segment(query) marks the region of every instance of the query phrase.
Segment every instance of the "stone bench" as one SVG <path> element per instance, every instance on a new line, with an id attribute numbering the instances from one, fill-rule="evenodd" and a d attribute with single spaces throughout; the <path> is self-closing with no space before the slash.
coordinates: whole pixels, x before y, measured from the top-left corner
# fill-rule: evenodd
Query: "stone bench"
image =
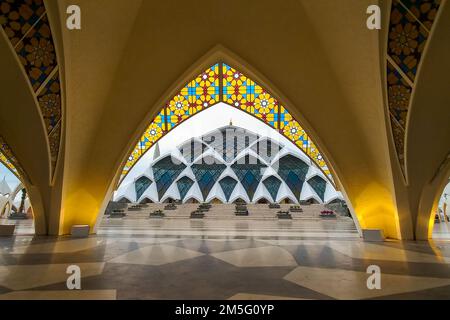
<path id="1" fill-rule="evenodd" d="M 24 220 L 28 219 L 28 218 L 27 214 L 22 212 L 23 213 L 12 212 L 14 213 L 11 213 L 8 217 L 8 219 L 13 220 Z"/>
<path id="2" fill-rule="evenodd" d="M 160 210 L 155 210 L 157 211 L 152 212 L 149 214 L 149 218 L 164 218 L 165 216 L 164 212 Z"/>
<path id="3" fill-rule="evenodd" d="M 198 211 L 195 211 L 191 212 L 190 217 L 192 219 L 203 219 L 204 217 L 204 213 L 201 212 L 197 210 Z"/>
<path id="4" fill-rule="evenodd" d="M 126 214 L 123 209 L 122 211 L 121 209 L 119 210 L 114 210 L 110 213 L 109 217 L 112 218 L 122 218 L 126 216 Z"/>
<path id="5" fill-rule="evenodd" d="M 178 207 L 174 204 L 169 204 L 165 206 L 164 209 L 165 210 L 176 210 L 177 208 Z"/>
<path id="6" fill-rule="evenodd" d="M 89 225 L 73 225 L 71 228 L 71 236 L 75 238 L 85 238 L 89 236 L 90 229 Z"/>
<path id="7" fill-rule="evenodd" d="M 279 211 L 277 214 L 277 218 L 280 219 L 292 219 L 292 215 L 288 212 L 290 211 Z"/>
<path id="8" fill-rule="evenodd" d="M 363 240 L 366 242 L 383 242 L 385 239 L 384 235 L 383 230 L 379 229 L 362 229 Z"/>

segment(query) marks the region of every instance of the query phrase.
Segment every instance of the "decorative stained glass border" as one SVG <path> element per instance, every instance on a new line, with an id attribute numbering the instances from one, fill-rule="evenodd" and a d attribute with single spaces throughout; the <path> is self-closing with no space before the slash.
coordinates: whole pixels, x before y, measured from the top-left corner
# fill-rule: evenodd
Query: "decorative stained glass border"
<path id="1" fill-rule="evenodd" d="M 216 63 L 198 75 L 186 85 L 166 103 L 144 132 L 129 157 L 122 171 L 119 184 L 126 176 L 143 155 L 160 139 L 171 130 L 194 115 L 220 102 L 233 106 L 253 116 L 276 130 L 300 148 L 321 170 L 333 185 L 335 185 L 332 175 L 326 162 L 316 145 L 300 124 L 277 99 L 264 88 L 241 72 L 225 63 Z"/>
<path id="2" fill-rule="evenodd" d="M 9 40 L 31 85 L 34 94 L 38 102 L 45 125 L 45 129 L 48 136 L 47 142 L 50 147 L 51 171 L 51 180 L 53 177 L 59 156 L 61 140 L 62 120 L 62 105 L 58 63 L 53 37 L 44 2 L 43 0 L 0 0 L 0 24 Z"/>
<path id="3" fill-rule="evenodd" d="M 403 175 L 406 181 L 405 145 L 408 114 L 411 101 L 411 96 L 416 79 L 417 73 L 428 37 L 431 30 L 440 6 L 440 0 L 393 0 L 391 8 L 387 48 L 387 81 L 386 85 L 387 91 L 387 107 L 391 125 L 392 137 L 400 166 Z"/>

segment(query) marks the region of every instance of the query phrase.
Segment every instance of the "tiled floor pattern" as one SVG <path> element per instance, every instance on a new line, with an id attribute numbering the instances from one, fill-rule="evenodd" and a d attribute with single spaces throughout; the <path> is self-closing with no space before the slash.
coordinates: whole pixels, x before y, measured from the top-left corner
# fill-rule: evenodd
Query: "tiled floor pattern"
<path id="1" fill-rule="evenodd" d="M 281 225 L 276 221 L 262 223 L 249 220 L 239 226 L 238 221 L 228 223 L 205 221 L 189 228 L 190 222 L 179 219 L 177 223 L 144 221 L 145 227 L 134 228 L 124 220 L 114 221 L 115 227 L 101 227 L 98 236 L 82 239 L 21 236 L 0 239 L 0 299 L 249 299 L 450 299 L 450 241 L 364 243 L 355 234 L 355 230 L 345 230 L 346 226 L 311 231 L 303 230 L 302 224 Z M 81 268 L 81 291 L 71 291 L 66 288 L 67 267 L 74 264 Z M 366 271 L 371 264 L 381 267 L 381 290 L 369 290 L 366 285 L 369 275 Z"/>

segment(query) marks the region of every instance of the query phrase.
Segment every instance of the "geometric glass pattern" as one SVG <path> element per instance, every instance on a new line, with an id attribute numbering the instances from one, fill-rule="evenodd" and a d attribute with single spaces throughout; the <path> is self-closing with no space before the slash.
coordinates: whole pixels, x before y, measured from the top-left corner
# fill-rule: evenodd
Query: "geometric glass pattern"
<path id="1" fill-rule="evenodd" d="M 1 163 L 13 173 L 18 179 L 22 181 L 26 177 L 24 172 L 20 166 L 16 158 L 12 152 L 10 148 L 1 136 L 0 137 L 0 163 Z"/>
<path id="2" fill-rule="evenodd" d="M 219 181 L 219 183 L 223 191 L 227 202 L 228 202 L 233 191 L 237 183 L 238 182 L 234 179 L 228 176 Z"/>
<path id="3" fill-rule="evenodd" d="M 248 195 L 250 200 L 252 201 L 255 192 L 262 177 L 262 169 L 268 167 L 258 159 L 247 155 L 245 158 L 245 162 L 241 159 L 234 163 L 231 167 L 237 176 L 239 180 L 242 184 Z"/>
<path id="4" fill-rule="evenodd" d="M 197 113 L 218 103 L 223 102 L 242 110 L 262 121 L 282 134 L 296 145 L 314 162 L 334 185 L 333 178 L 324 158 L 317 147 L 305 131 L 280 102 L 256 82 L 234 68 L 224 63 L 216 63 L 189 82 L 162 107 L 161 111 L 146 130 L 129 157 L 122 171 L 120 183 L 141 157 L 162 137 L 173 128 Z M 213 141 L 203 141 L 211 146 L 228 162 L 253 141 L 244 142 L 235 140 L 234 148 L 225 149 Z M 222 140 L 221 145 L 232 145 Z"/>
<path id="5" fill-rule="evenodd" d="M 167 130 L 169 130 L 176 126 L 180 123 L 198 112 L 203 110 L 219 102 L 219 89 L 220 85 L 219 78 L 219 65 L 217 64 L 203 72 L 181 89 L 180 92 L 171 99 L 165 108 L 166 112 Z"/>
<path id="6" fill-rule="evenodd" d="M 219 102 L 219 64 L 215 64 L 200 74 L 185 86 L 165 105 L 147 128 L 129 157 L 122 171 L 121 180 L 126 176 L 136 163 L 157 141 L 173 128 L 197 113 Z"/>
<path id="7" fill-rule="evenodd" d="M 168 156 L 154 164 L 153 169 L 154 177 L 157 187 L 158 196 L 160 201 L 165 193 L 169 187 L 186 167 L 186 165 L 182 163 L 173 163 L 171 156 Z"/>
<path id="8" fill-rule="evenodd" d="M 407 120 L 412 91 L 422 56 L 440 4 L 440 0 L 393 0 L 390 15 L 390 23 L 387 44 L 387 81 L 386 85 L 387 91 L 388 108 L 394 143 L 401 169 L 405 177 L 405 134 L 407 127 Z"/>
<path id="9" fill-rule="evenodd" d="M 323 202 L 326 188 L 326 181 L 322 178 L 318 176 L 314 176 L 314 177 L 308 180 L 308 183 L 314 190 L 320 198 Z"/>
<path id="10" fill-rule="evenodd" d="M 135 183 L 136 198 L 136 202 L 138 201 L 143 194 L 148 188 L 151 185 L 152 181 L 148 178 L 144 176 L 138 178 Z"/>
<path id="11" fill-rule="evenodd" d="M 291 155 L 287 155 L 280 159 L 277 165 L 278 169 L 278 173 L 283 180 L 284 180 L 295 196 L 298 200 L 300 199 L 301 189 L 305 180 L 305 178 L 309 169 L 308 165 L 298 158 Z"/>
<path id="12" fill-rule="evenodd" d="M 186 195 L 192 186 L 193 186 L 194 182 L 193 180 L 186 176 L 183 177 L 177 181 L 177 185 L 180 195 L 180 200 L 182 200 L 183 201 Z"/>
<path id="13" fill-rule="evenodd" d="M 62 113 L 58 63 L 54 44 L 50 26 L 46 12 L 44 1 L 40 0 L 10 0 L 1 2 L 0 11 L 0 24 L 9 40 L 18 58 L 32 88 L 35 97 L 39 104 L 48 139 L 50 154 L 52 173 L 53 174 L 57 163 L 61 138 L 61 118 Z"/>
<path id="14" fill-rule="evenodd" d="M 278 191 L 281 185 L 281 181 L 277 178 L 274 176 L 270 176 L 264 180 L 263 183 L 265 187 L 266 187 L 272 197 L 272 199 L 275 203 L 277 197 Z"/>
<path id="15" fill-rule="evenodd" d="M 225 164 L 216 163 L 212 157 L 206 157 L 200 160 L 200 163 L 193 164 L 191 168 L 195 176 L 201 191 L 204 201 L 205 201 L 209 193 L 219 177 L 226 168 Z"/>

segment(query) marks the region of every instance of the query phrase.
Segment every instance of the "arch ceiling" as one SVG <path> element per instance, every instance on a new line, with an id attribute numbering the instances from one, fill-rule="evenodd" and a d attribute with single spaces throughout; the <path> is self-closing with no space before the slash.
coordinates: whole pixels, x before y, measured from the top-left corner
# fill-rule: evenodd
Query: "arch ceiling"
<path id="1" fill-rule="evenodd" d="M 0 23 L 12 47 L 29 82 L 31 89 L 39 107 L 43 125 L 45 129 L 50 153 L 52 176 L 55 170 L 59 153 L 62 129 L 62 106 L 60 80 L 59 67 L 49 21 L 43 0 L 34 0 L 22 1 L 10 0 L 0 2 Z"/>
<path id="2" fill-rule="evenodd" d="M 389 115 L 393 138 L 398 158 L 403 175 L 407 178 L 406 170 L 405 147 L 406 131 L 411 100 L 411 96 L 415 86 L 416 78 L 427 41 L 438 11 L 440 6 L 440 0 L 414 1 L 416 0 L 393 0 L 391 9 L 387 51 L 387 86 Z"/>
<path id="3" fill-rule="evenodd" d="M 227 64 L 219 62 L 205 70 L 195 78 L 187 83 L 160 111 L 147 128 L 129 157 L 122 171 L 121 182 L 137 162 L 155 143 L 176 126 L 200 112 L 220 102 L 224 102 L 234 107 L 244 111 L 260 120 L 276 130 L 289 139 L 309 157 L 328 178 L 334 185 L 334 181 L 328 166 L 318 148 L 300 124 L 272 94 L 241 72 Z"/>

